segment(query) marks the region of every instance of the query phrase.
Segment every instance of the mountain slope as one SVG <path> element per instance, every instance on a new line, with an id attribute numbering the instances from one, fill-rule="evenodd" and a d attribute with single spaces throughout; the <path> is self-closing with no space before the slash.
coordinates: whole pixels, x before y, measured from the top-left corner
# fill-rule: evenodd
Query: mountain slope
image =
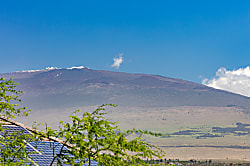
<path id="1" fill-rule="evenodd" d="M 161 107 L 178 106 L 236 106 L 242 108 L 250 108 L 250 98 L 236 94 L 212 88 L 199 84 L 179 79 L 165 77 L 156 75 L 140 74 L 133 74 L 127 73 L 95 70 L 84 68 L 80 69 L 59 69 L 45 70 L 33 72 L 19 72 L 0 74 L 0 77 L 4 77 L 8 78 L 13 77 L 15 81 L 19 83 L 18 89 L 19 88 L 25 91 L 25 93 L 22 97 L 24 104 L 35 109 L 61 108 L 82 106 L 99 105 L 103 103 L 115 103 L 121 106 Z"/>
<path id="2" fill-rule="evenodd" d="M 70 121 L 67 117 L 76 109 L 92 111 L 96 106 L 105 103 L 112 103 L 120 105 L 117 109 L 108 108 L 108 117 L 113 121 L 119 121 L 119 125 L 121 129 L 130 129 L 134 128 L 166 133 L 171 136 L 152 139 L 147 137 L 146 140 L 158 146 L 162 146 L 167 155 L 166 158 L 181 158 L 186 160 L 193 159 L 194 155 L 204 159 L 223 159 L 227 158 L 240 159 L 245 156 L 249 156 L 249 149 L 240 149 L 240 147 L 249 147 L 250 142 L 248 129 L 235 127 L 235 124 L 241 124 L 250 125 L 250 98 L 236 94 L 212 88 L 199 84 L 179 79 L 165 77 L 156 75 L 140 74 L 135 74 L 87 69 L 88 68 L 74 68 L 70 69 L 49 69 L 38 71 L 19 72 L 0 74 L 0 77 L 10 78 L 14 76 L 14 80 L 20 84 L 18 88 L 25 91 L 25 94 L 21 96 L 22 100 L 22 104 L 32 110 L 28 118 L 21 117 L 17 120 L 27 125 L 32 125 L 34 121 L 42 122 L 53 128 L 58 128 L 59 121 Z M 224 129 L 220 134 L 213 132 L 213 127 Z M 224 133 L 233 129 L 241 130 L 236 134 L 234 130 L 230 133 Z M 236 151 L 224 147 L 239 147 Z M 174 133 L 184 133 L 184 135 L 174 135 Z M 197 131 L 192 134 L 190 131 Z M 209 157 L 205 155 L 207 153 Z"/>

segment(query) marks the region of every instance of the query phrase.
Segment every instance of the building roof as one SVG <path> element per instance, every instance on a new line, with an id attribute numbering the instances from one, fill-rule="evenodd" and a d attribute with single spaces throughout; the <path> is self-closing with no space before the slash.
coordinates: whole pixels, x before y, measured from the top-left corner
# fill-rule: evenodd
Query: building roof
<path id="1" fill-rule="evenodd" d="M 26 151 L 30 152 L 28 155 L 30 160 L 34 165 L 39 166 L 49 166 L 52 162 L 53 166 L 54 164 L 57 160 L 56 156 L 61 153 L 65 155 L 67 155 L 69 150 L 68 147 L 72 147 L 73 145 L 66 143 L 63 141 L 54 137 L 49 137 L 48 139 L 46 136 L 42 137 L 38 140 L 34 141 L 28 141 L 27 139 L 27 143 L 25 149 Z M 0 136 L 2 136 L 7 135 L 3 132 L 7 132 L 9 134 L 13 133 L 20 134 L 26 134 L 32 136 L 33 134 L 37 134 L 39 131 L 32 128 L 16 121 L 4 118 L 5 117 L 0 117 L 0 123 L 5 130 L 2 132 L 0 132 Z M 92 161 L 91 166 L 97 166 L 98 164 L 96 161 Z M 87 166 L 88 164 L 83 165 Z"/>
<path id="2" fill-rule="evenodd" d="M 29 159 L 34 165 L 41 166 L 47 166 L 51 164 L 52 162 L 57 161 L 56 156 L 61 153 L 67 153 L 68 149 L 64 144 L 63 144 L 59 142 L 64 142 L 62 141 L 58 142 L 54 137 L 54 140 L 53 140 L 42 138 L 43 139 L 31 140 L 25 140 L 26 144 L 25 150 L 28 152 Z M 18 135 L 22 135 L 24 134 L 32 136 L 33 134 L 37 132 L 37 131 L 33 129 L 18 122 L 16 122 L 12 120 L 5 119 L 5 120 L 1 119 L 0 123 L 2 124 L 2 129 L 3 127 L 4 131 L 0 132 L 0 135 L 4 137 L 10 136 L 11 134 Z"/>

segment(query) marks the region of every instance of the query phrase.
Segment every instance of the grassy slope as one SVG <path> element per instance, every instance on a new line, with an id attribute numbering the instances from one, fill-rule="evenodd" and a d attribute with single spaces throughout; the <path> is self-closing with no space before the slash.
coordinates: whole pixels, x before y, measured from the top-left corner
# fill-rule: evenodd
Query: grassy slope
<path id="1" fill-rule="evenodd" d="M 205 132 L 211 132 L 211 127 L 226 127 L 235 126 L 236 122 L 246 123 L 250 123 L 250 118 L 249 114 L 244 114 L 242 109 L 231 107 L 191 107 L 185 106 L 183 107 L 166 107 L 162 108 L 120 107 L 116 109 L 112 108 L 108 109 L 108 117 L 115 121 L 119 121 L 120 129 L 132 129 L 130 128 L 145 129 L 170 134 L 181 130 L 196 129 Z M 232 133 L 223 137 L 200 139 L 195 139 L 197 135 L 185 136 L 173 136 L 169 138 L 157 138 L 147 137 L 146 139 L 152 143 L 159 146 L 204 146 L 202 145 L 211 146 L 250 146 L 250 136 L 234 136 Z M 247 156 L 250 156 L 250 149 L 242 149 L 198 147 L 175 148 L 165 147 L 164 149 L 167 153 L 166 157 L 170 158 L 174 158 L 191 159 L 189 158 L 202 159 L 210 158 L 217 159 L 240 159 L 248 160 Z M 67 117 L 75 108 L 64 110 L 45 110 L 39 113 L 33 112 L 28 119 L 22 120 L 25 124 L 31 125 L 33 121 L 42 122 L 46 122 L 49 126 L 56 127 L 60 120 L 68 120 Z M 85 107 L 84 110 L 92 110 L 96 107 Z"/>

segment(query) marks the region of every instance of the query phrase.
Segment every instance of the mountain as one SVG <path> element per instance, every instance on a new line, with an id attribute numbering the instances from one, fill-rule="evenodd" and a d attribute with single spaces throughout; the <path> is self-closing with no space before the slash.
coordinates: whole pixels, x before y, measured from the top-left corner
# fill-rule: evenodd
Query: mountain
<path id="1" fill-rule="evenodd" d="M 13 77 L 15 81 L 19 83 L 18 88 L 26 92 L 21 96 L 22 104 L 32 110 L 28 118 L 20 118 L 17 120 L 27 125 L 32 125 L 34 121 L 46 123 L 53 128 L 57 128 L 60 120 L 64 121 L 68 121 L 68 116 L 76 109 L 92 111 L 96 106 L 107 103 L 119 104 L 117 109 L 108 108 L 108 116 L 111 120 L 118 121 L 121 129 L 128 129 L 135 128 L 167 133 L 167 135 L 160 138 L 144 138 L 148 141 L 158 146 L 161 146 L 166 153 L 168 158 L 179 158 L 185 160 L 193 159 L 195 155 L 198 159 L 222 159 L 229 158 L 237 159 L 248 158 L 250 151 L 250 134 L 249 130 L 250 122 L 250 98 L 241 95 L 219 90 L 196 83 L 174 78 L 170 78 L 157 75 L 126 73 L 89 69 L 82 67 L 75 67 L 66 69 L 50 68 L 42 70 L 35 70 L 0 74 L 0 77 L 10 78 Z M 231 150 L 235 148 L 238 150 Z"/>
<path id="2" fill-rule="evenodd" d="M 50 68 L 43 70 L 26 71 L 0 74 L 0 77 L 10 78 L 13 77 L 15 81 L 21 84 L 17 87 L 21 89 L 26 93 L 22 97 L 23 103 L 32 108 L 33 109 L 41 109 L 62 108 L 84 106 L 99 105 L 105 103 L 114 103 L 121 106 L 150 107 L 165 107 L 188 106 L 220 106 L 224 107 L 229 106 L 233 106 L 243 108 L 250 108 L 250 98 L 221 90 L 219 90 L 196 83 L 174 78 L 170 78 L 157 75 L 125 73 L 99 70 L 94 70 L 82 67 L 65 69 Z"/>

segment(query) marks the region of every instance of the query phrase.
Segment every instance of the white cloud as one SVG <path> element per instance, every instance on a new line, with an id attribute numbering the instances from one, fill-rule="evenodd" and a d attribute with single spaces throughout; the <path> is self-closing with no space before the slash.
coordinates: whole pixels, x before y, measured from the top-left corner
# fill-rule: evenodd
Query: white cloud
<path id="1" fill-rule="evenodd" d="M 112 65 L 111 66 L 111 67 L 115 67 L 116 69 L 120 69 L 119 68 L 123 61 L 123 55 L 124 54 L 120 53 L 118 58 L 113 58 L 113 62 L 114 61 Z"/>
<path id="2" fill-rule="evenodd" d="M 17 71 L 15 72 L 25 72 L 23 73 L 28 72 L 30 73 L 35 72 L 44 72 L 52 70 L 56 70 L 61 69 L 63 68 L 53 67 L 46 67 L 48 68 L 38 70 L 38 69 L 33 70 L 29 70 Z M 69 70 L 76 69 L 89 69 L 89 68 L 82 66 L 72 66 L 74 67 L 67 68 L 65 68 Z"/>
<path id="3" fill-rule="evenodd" d="M 69 69 L 67 70 L 78 69 L 85 69 L 85 67 L 83 66 L 74 66 L 66 69 Z"/>
<path id="4" fill-rule="evenodd" d="M 30 72 L 31 73 L 32 72 L 36 72 L 47 71 L 60 69 L 62 68 L 52 67 L 47 67 L 47 68 L 39 70 L 30 70 L 16 71 L 17 72 Z"/>
<path id="5" fill-rule="evenodd" d="M 234 70 L 231 71 L 224 68 L 223 67 L 219 69 L 216 73 L 216 76 L 210 79 L 204 79 L 202 80 L 202 84 L 218 89 L 220 89 L 236 93 L 250 97 L 250 66 L 247 66 L 247 67 Z"/>

